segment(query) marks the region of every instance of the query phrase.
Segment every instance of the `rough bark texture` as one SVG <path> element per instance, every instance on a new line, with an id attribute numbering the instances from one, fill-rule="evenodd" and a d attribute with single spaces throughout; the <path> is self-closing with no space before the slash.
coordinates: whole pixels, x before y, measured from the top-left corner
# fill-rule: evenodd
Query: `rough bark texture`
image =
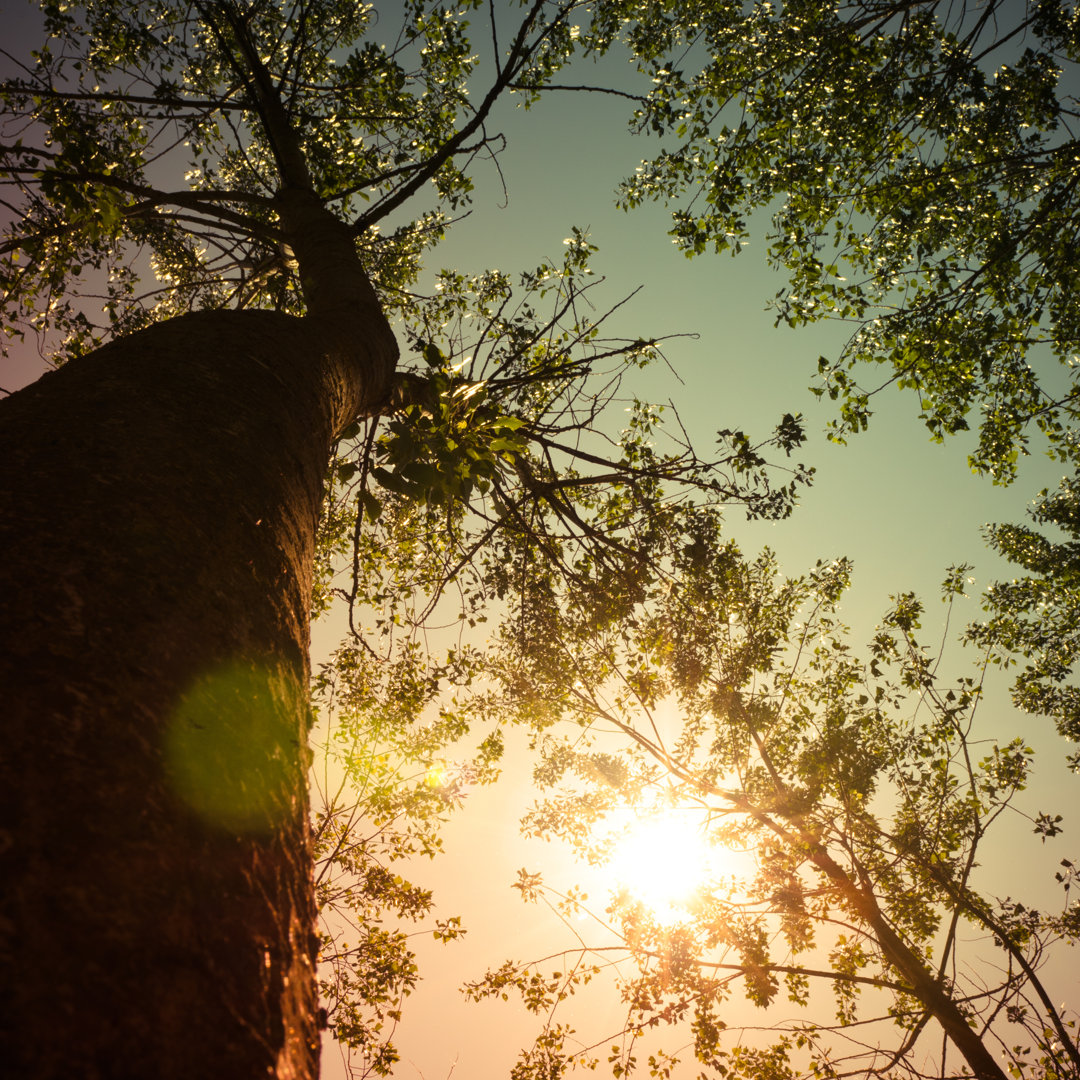
<path id="1" fill-rule="evenodd" d="M 333 320 L 291 318 L 267 312 L 202 312 L 163 323 L 74 362 L 0 404 L 0 866 L 2 983 L 9 1000 L 0 1003 L 0 1059 L 12 1076 L 102 1078 L 312 1077 L 317 1071 L 313 912 L 306 792 L 307 617 L 313 544 L 328 449 L 337 430 L 386 389 L 395 351 L 385 322 L 365 327 L 354 307 L 350 328 L 375 339 L 359 349 L 334 336 Z"/>

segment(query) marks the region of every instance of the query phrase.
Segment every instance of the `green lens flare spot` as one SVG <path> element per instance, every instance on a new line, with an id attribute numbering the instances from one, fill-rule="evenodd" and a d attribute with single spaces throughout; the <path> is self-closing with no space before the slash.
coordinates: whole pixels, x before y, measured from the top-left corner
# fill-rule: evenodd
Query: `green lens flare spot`
<path id="1" fill-rule="evenodd" d="M 202 817 L 232 832 L 266 832 L 296 811 L 305 773 L 300 737 L 301 704 L 293 680 L 283 674 L 248 666 L 234 665 L 200 677 L 184 697 L 171 722 L 166 745 L 169 772 L 175 791 Z"/>

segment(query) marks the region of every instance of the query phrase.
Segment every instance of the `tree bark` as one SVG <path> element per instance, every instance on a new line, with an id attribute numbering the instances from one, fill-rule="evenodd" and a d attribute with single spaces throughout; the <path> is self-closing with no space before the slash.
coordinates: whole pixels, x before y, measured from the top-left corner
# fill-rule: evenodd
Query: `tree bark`
<path id="1" fill-rule="evenodd" d="M 0 1059 L 13 1076 L 103 1078 L 313 1078 L 318 1070 L 314 918 L 307 801 L 308 609 L 314 539 L 329 448 L 343 426 L 384 397 L 397 351 L 369 287 L 346 323 L 322 314 L 302 320 L 269 312 L 209 311 L 183 316 L 114 342 L 0 402 L 0 863 L 2 985 L 8 1000 L 0 1004 Z"/>

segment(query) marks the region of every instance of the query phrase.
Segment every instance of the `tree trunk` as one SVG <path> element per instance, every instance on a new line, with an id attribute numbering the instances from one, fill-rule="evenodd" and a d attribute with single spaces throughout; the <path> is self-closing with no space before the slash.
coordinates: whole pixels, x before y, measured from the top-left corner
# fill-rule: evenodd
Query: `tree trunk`
<path id="1" fill-rule="evenodd" d="M 308 608 L 314 538 L 329 447 L 340 428 L 385 394 L 397 350 L 384 319 L 354 305 L 350 330 L 368 339 L 358 344 L 325 316 L 301 320 L 268 312 L 209 311 L 183 316 L 107 345 L 0 403 L 0 896 L 4 1002 L 0 1003 L 0 1060 L 12 1076 L 102 1078 L 308 1078 L 318 1073 L 314 918 L 307 811 Z"/>

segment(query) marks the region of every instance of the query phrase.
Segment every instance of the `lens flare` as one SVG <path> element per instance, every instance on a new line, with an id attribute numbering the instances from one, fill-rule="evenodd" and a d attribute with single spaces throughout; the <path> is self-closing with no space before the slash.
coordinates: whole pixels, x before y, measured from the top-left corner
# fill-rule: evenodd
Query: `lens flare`
<path id="1" fill-rule="evenodd" d="M 175 791 L 202 817 L 228 831 L 240 833 L 265 833 L 303 812 L 301 800 L 307 763 L 301 728 L 305 712 L 300 686 L 284 672 L 268 667 L 235 663 L 198 677 L 177 706 L 165 739 L 166 768 Z"/>

